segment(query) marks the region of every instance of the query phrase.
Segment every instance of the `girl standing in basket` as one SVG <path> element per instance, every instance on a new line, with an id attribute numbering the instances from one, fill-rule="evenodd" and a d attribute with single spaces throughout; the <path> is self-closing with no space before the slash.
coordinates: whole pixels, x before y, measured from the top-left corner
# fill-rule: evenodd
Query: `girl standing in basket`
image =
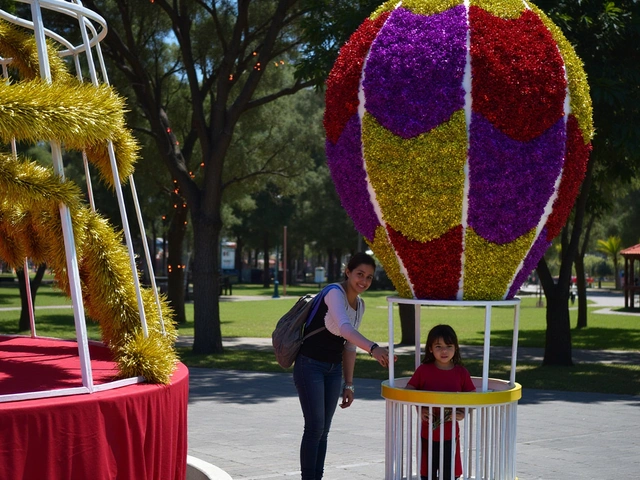
<path id="1" fill-rule="evenodd" d="M 323 475 L 329 429 L 339 398 L 341 408 L 347 408 L 352 404 L 355 391 L 353 380 L 357 346 L 368 353 L 383 367 L 388 366 L 389 356 L 388 349 L 381 347 L 358 332 L 365 308 L 363 300 L 358 296 L 371 286 L 375 269 L 375 261 L 370 255 L 359 253 L 351 258 L 346 268 L 344 281 L 338 284 L 339 288 L 333 288 L 327 292 L 315 316 L 307 326 L 305 332 L 311 332 L 323 326 L 327 329 L 307 338 L 302 345 L 295 362 L 293 376 L 304 417 L 304 432 L 301 443 L 300 456 L 302 480 L 321 480 Z"/>
<path id="2" fill-rule="evenodd" d="M 469 373 L 462 365 L 457 336 L 453 328 L 447 325 L 437 325 L 431 329 L 426 340 L 424 360 L 409 381 L 406 388 L 442 392 L 471 392 L 476 390 Z M 444 409 L 445 413 L 444 424 L 440 418 L 440 407 L 432 408 L 432 418 L 429 417 L 429 407 L 422 407 L 422 443 L 421 480 L 428 480 L 428 457 L 429 435 L 432 434 L 432 462 L 431 466 L 432 480 L 438 480 L 440 453 L 440 428 L 444 428 L 443 457 L 443 479 L 449 480 L 462 476 L 462 468 L 460 452 L 458 420 L 464 420 L 464 410 L 456 409 L 456 433 L 455 470 L 452 471 L 451 459 L 452 447 L 452 428 L 451 409 Z"/>

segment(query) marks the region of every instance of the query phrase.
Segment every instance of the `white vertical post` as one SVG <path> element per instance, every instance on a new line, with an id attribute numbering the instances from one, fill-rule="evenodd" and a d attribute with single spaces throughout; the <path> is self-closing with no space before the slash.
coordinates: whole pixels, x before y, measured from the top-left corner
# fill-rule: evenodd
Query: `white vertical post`
<path id="1" fill-rule="evenodd" d="M 452 418 L 451 427 L 451 438 L 452 446 L 450 454 L 451 467 L 454 475 L 448 474 L 451 480 L 455 480 L 456 476 L 455 475 L 455 468 L 456 462 L 455 462 L 457 446 L 456 436 L 457 430 L 456 407 L 452 405 L 451 410 L 451 420 Z M 444 468 L 440 469 L 444 471 Z"/>
<path id="2" fill-rule="evenodd" d="M 119 176 L 113 144 L 110 140 L 107 145 L 114 182 L 114 187 L 118 201 L 125 239 L 129 257 L 131 270 L 138 303 L 138 309 L 144 338 L 148 338 L 148 332 L 146 320 L 137 269 L 135 261 L 135 254 L 133 247 L 124 198 L 121 185 L 119 180 Z"/>
<path id="3" fill-rule="evenodd" d="M 162 335 L 166 335 L 160 300 L 158 290 L 156 284 L 155 274 L 152 260 L 151 258 L 143 220 L 137 192 L 132 174 L 129 179 L 131 190 L 140 231 L 146 260 L 149 271 L 150 280 L 151 282 L 159 317 Z"/>
<path id="4" fill-rule="evenodd" d="M 416 435 L 417 439 L 416 453 L 417 461 L 417 473 L 419 477 L 422 467 L 422 417 L 421 413 L 422 411 L 422 407 L 418 407 L 417 424 L 418 426 Z"/>
<path id="5" fill-rule="evenodd" d="M 490 304 L 485 306 L 485 321 L 484 340 L 483 363 L 482 386 L 482 391 L 487 393 L 488 389 L 489 361 L 490 353 L 490 341 L 491 321 L 492 307 Z"/>
<path id="6" fill-rule="evenodd" d="M 393 422 L 392 409 L 394 408 L 393 403 L 386 399 L 385 404 L 386 421 L 385 426 L 385 461 L 386 473 L 385 478 L 389 480 L 393 478 L 392 475 L 392 466 L 393 426 Z"/>
<path id="7" fill-rule="evenodd" d="M 482 409 L 477 409 L 475 417 L 476 417 L 475 432 L 475 475 L 477 479 L 482 478 L 482 473 L 480 460 L 481 460 L 480 456 L 482 441 L 481 442 L 482 426 Z"/>
<path id="8" fill-rule="evenodd" d="M 388 363 L 389 379 L 389 383 L 390 387 L 394 387 L 395 382 L 394 381 L 395 374 L 394 369 L 395 365 L 393 360 L 394 356 L 394 345 L 393 312 L 393 303 L 389 301 L 388 306 L 388 335 L 389 343 L 388 347 L 389 351 L 389 357 L 390 361 Z"/>
<path id="9" fill-rule="evenodd" d="M 30 281 L 29 273 L 28 260 L 26 257 L 24 260 L 23 272 L 25 283 L 25 290 L 27 298 L 28 310 L 30 322 L 30 333 L 32 338 L 37 337 L 36 333 L 35 318 Z"/>
<path id="10" fill-rule="evenodd" d="M 413 432 L 413 408 L 411 405 L 407 405 L 406 432 L 406 450 L 407 452 L 405 462 L 406 468 L 405 466 L 406 478 L 412 478 L 412 450 L 413 440 L 412 442 Z"/>
<path id="11" fill-rule="evenodd" d="M 111 139 L 108 143 L 108 151 L 114 183 L 114 187 L 119 207 L 125 240 L 129 255 L 134 285 L 136 292 L 139 314 L 144 337 L 148 338 L 148 331 L 146 319 L 139 281 L 137 268 L 135 262 L 135 254 L 132 241 L 124 199 L 117 166 L 115 152 Z M 87 21 L 83 15 L 78 15 L 79 24 L 87 58 L 88 66 L 91 80 L 94 85 L 99 85 L 89 38 L 86 27 Z M 164 325 L 161 326 L 164 334 Z"/>
<path id="12" fill-rule="evenodd" d="M 516 303 L 514 310 L 514 319 L 512 341 L 511 363 L 510 378 L 510 386 L 514 387 L 515 385 L 516 368 L 517 358 L 518 345 L 519 331 L 519 322 L 520 304 Z"/>
<path id="13" fill-rule="evenodd" d="M 64 242 L 70 293 L 74 311 L 74 317 L 83 384 L 90 392 L 94 391 L 88 344 L 86 326 L 80 281 L 77 255 L 74 238 L 70 211 L 64 203 L 60 203 L 59 208 Z M 39 0 L 33 0 L 31 8 L 34 32 L 38 54 L 40 72 L 41 78 L 51 84 L 51 77 L 49 61 Z M 64 170 L 60 143 L 55 140 L 50 140 L 51 149 L 54 171 L 60 178 L 64 180 Z"/>
<path id="14" fill-rule="evenodd" d="M 415 331 L 415 368 L 417 369 L 421 362 L 421 354 L 420 356 L 421 348 L 421 305 L 417 304 L 414 304 L 415 314 Z"/>
<path id="15" fill-rule="evenodd" d="M 82 151 L 83 164 L 85 173 L 87 188 L 87 192 L 89 200 L 91 211 L 95 213 L 95 204 L 93 192 L 89 166 L 88 161 L 85 150 Z"/>

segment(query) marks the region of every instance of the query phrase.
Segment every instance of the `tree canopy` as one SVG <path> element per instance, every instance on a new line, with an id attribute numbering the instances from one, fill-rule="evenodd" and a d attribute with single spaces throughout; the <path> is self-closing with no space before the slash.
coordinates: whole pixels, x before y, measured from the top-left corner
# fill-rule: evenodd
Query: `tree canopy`
<path id="1" fill-rule="evenodd" d="M 194 237 L 193 245 L 194 323 L 194 351 L 202 353 L 221 352 L 222 348 L 218 299 L 219 245 L 223 224 L 223 198 L 233 185 L 261 176 L 290 177 L 295 159 L 288 157 L 286 148 L 271 150 L 260 148 L 261 139 L 253 138 L 249 147 L 234 151 L 234 146 L 241 147 L 240 132 L 251 135 L 241 124 L 251 122 L 258 109 L 307 88 L 321 86 L 341 44 L 374 8 L 374 1 L 343 2 L 332 0 L 220 0 L 209 2 L 198 0 L 142 2 L 138 0 L 88 0 L 83 3 L 107 19 L 110 29 L 104 42 L 105 52 L 128 82 L 136 103 L 143 112 L 158 152 L 189 212 Z M 179 99 L 184 105 L 179 114 L 169 109 Z M 268 132 L 261 145 L 273 147 L 277 141 L 268 142 Z"/>

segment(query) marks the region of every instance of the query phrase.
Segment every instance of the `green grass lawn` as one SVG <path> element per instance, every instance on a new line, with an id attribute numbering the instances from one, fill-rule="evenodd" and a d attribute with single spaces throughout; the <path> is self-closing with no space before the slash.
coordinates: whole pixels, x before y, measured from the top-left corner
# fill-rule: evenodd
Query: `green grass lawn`
<path id="1" fill-rule="evenodd" d="M 640 395 L 640 366 L 579 364 L 573 367 L 545 367 L 535 364 L 518 364 L 517 381 L 527 388 L 629 394 Z M 269 337 L 277 321 L 290 307 L 299 295 L 315 290 L 308 287 L 287 287 L 287 298 L 272 299 L 273 288 L 265 289 L 258 286 L 236 285 L 233 290 L 234 295 L 264 296 L 265 300 L 232 302 L 224 301 L 220 303 L 222 334 L 226 337 Z M 572 329 L 573 348 L 627 350 L 640 350 L 640 316 L 631 316 L 595 314 L 592 307 L 589 316 L 587 329 Z M 484 307 L 423 307 L 421 311 L 421 326 L 423 339 L 431 325 L 438 323 L 448 323 L 455 327 L 462 345 L 482 345 L 484 333 Z M 183 348 L 178 350 L 183 362 L 189 366 L 261 371 L 282 371 L 270 352 L 227 350 L 222 355 L 194 355 L 189 349 Z M 536 298 L 524 297 L 521 304 L 519 347 L 544 347 L 546 308 L 536 307 Z M 381 341 L 388 339 L 387 298 L 392 292 L 369 291 L 364 294 L 367 309 L 361 330 L 366 337 Z M 75 338 L 72 309 L 38 309 L 36 313 L 38 335 L 66 338 Z M 491 345 L 510 346 L 512 337 L 514 309 L 510 307 L 494 307 L 492 316 Z M 356 377 L 386 379 L 386 370 L 382 369 L 366 355 L 359 355 Z M 70 301 L 50 286 L 43 286 L 37 291 L 36 306 L 59 305 L 70 305 Z M 8 334 L 17 333 L 19 310 L 6 311 L 0 310 L 0 333 Z M 0 292 L 0 307 L 20 307 L 17 287 L 1 287 Z M 397 376 L 409 376 L 413 369 L 413 356 L 400 356 L 396 369 Z M 505 362 L 491 362 L 491 377 L 507 379 L 509 365 Z M 193 335 L 193 305 L 187 304 L 187 324 L 179 326 L 179 335 Z M 473 375 L 481 375 L 481 362 L 469 360 L 465 363 Z M 89 338 L 100 339 L 100 333 L 97 324 L 87 321 Z M 400 340 L 400 329 L 396 305 L 394 316 L 394 336 L 396 343 Z M 572 325 L 576 320 L 577 310 L 571 309 Z"/>
<path id="2" fill-rule="evenodd" d="M 222 336 L 235 337 L 270 337 L 276 322 L 290 307 L 297 298 L 270 299 L 271 293 L 259 293 L 253 288 L 251 295 L 263 295 L 267 297 L 264 301 L 220 302 Z M 573 348 L 632 350 L 640 350 L 640 317 L 591 313 L 600 308 L 592 307 L 587 328 L 572 331 Z M 484 338 L 484 307 L 423 307 L 421 315 L 421 330 L 425 338 L 429 327 L 437 323 L 449 323 L 455 328 L 461 343 L 472 345 L 482 345 Z M 536 307 L 535 297 L 523 297 L 520 311 L 519 345 L 525 347 L 543 347 L 545 342 L 546 320 L 546 308 Z M 366 302 L 366 311 L 361 330 L 365 336 L 375 339 L 388 339 L 388 305 L 386 299 L 392 292 L 366 292 L 363 296 Z M 511 345 L 514 311 L 513 307 L 493 307 L 491 338 L 492 345 L 505 346 Z M 187 305 L 187 323 L 179 327 L 180 335 L 193 335 L 193 316 L 192 305 Z M 397 343 L 401 337 L 399 317 L 395 306 L 394 338 Z M 577 308 L 571 310 L 572 324 L 576 324 Z M 305 293 L 304 289 L 295 293 Z"/>

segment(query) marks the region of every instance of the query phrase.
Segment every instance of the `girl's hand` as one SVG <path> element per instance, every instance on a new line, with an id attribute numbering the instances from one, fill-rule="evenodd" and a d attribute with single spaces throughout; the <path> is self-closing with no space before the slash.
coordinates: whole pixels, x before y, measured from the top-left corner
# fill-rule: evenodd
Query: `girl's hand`
<path id="1" fill-rule="evenodd" d="M 427 407 L 420 407 L 421 413 L 421 417 L 422 421 L 426 422 L 430 422 L 431 419 L 429 413 L 429 408 Z"/>

